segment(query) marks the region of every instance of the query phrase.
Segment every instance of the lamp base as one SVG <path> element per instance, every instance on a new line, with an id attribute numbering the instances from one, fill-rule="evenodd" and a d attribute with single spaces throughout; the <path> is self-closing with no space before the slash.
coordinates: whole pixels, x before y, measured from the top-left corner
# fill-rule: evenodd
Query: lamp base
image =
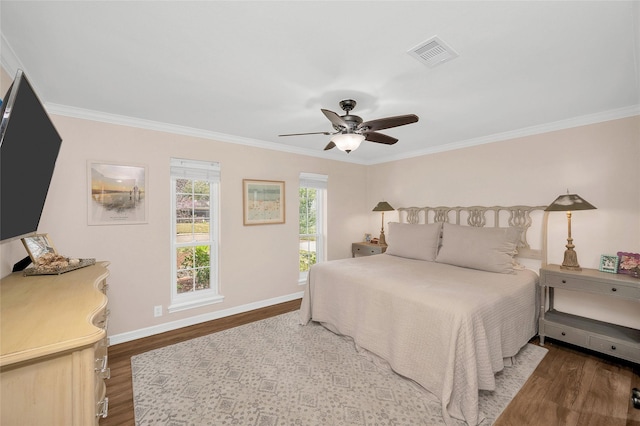
<path id="1" fill-rule="evenodd" d="M 564 259 L 562 265 L 559 267 L 562 269 L 576 271 L 581 271 L 582 269 L 579 264 L 577 260 L 577 253 L 573 249 L 573 247 L 568 247 L 564 254 Z"/>
<path id="2" fill-rule="evenodd" d="M 575 271 L 582 271 L 582 268 L 579 266 L 569 266 L 561 265 L 560 268 L 561 269 Z"/>
<path id="3" fill-rule="evenodd" d="M 379 237 L 379 239 L 378 244 L 382 245 L 386 245 L 386 240 L 385 236 L 384 231 L 382 231 Z"/>

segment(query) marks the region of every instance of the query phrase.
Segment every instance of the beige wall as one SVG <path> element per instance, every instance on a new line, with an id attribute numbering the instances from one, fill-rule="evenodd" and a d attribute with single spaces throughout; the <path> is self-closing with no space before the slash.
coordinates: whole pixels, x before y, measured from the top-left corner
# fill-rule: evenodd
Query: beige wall
<path id="1" fill-rule="evenodd" d="M 328 175 L 328 259 L 350 256 L 350 242 L 360 239 L 366 228 L 366 175 L 364 166 L 171 134 L 59 116 L 52 116 L 56 126 L 64 139 L 38 231 L 48 233 L 59 252 L 68 256 L 109 260 L 111 273 L 109 294 L 111 315 L 109 335 L 115 335 L 209 313 L 294 295 L 305 287 L 298 285 L 298 218 L 297 190 L 299 173 L 303 171 Z M 170 314 L 166 312 L 170 299 L 171 278 L 170 261 L 170 196 L 169 157 L 218 161 L 221 165 L 220 287 L 225 299 L 222 303 Z M 148 168 L 149 223 L 140 225 L 87 226 L 87 160 L 94 160 L 145 164 Z M 242 221 L 242 178 L 285 180 L 286 202 L 286 224 L 244 227 Z M 20 240 L 1 244 L 2 276 L 7 275 L 12 264 L 26 255 Z M 161 318 L 153 318 L 154 305 L 163 305 L 165 312 Z"/>
<path id="2" fill-rule="evenodd" d="M 567 190 L 578 194 L 597 207 L 597 210 L 574 212 L 572 219 L 572 232 L 579 262 L 583 267 L 598 268 L 601 254 L 614 254 L 620 251 L 640 252 L 640 116 L 617 120 L 467 148 L 381 164 L 367 169 L 369 185 L 369 204 L 385 198 L 393 207 L 455 205 L 547 205 Z M 560 296 L 556 306 L 574 313 L 582 313 L 640 328 L 640 302 L 626 302 L 609 305 L 600 298 L 582 297 L 575 294 Z M 548 249 L 548 263 L 562 263 L 567 235 L 567 221 L 565 213 L 553 213 L 549 215 Z M 377 230 L 380 226 L 379 217 L 370 218 L 370 227 Z M 398 216 L 388 214 L 390 221 Z"/>
<path id="3" fill-rule="evenodd" d="M 272 300 L 290 297 L 303 289 L 297 282 L 297 182 L 300 171 L 329 175 L 328 226 L 328 259 L 350 257 L 350 242 L 361 240 L 364 232 L 380 233 L 380 214 L 370 212 L 377 202 L 384 199 L 394 206 L 518 204 L 547 205 L 568 188 L 597 206 L 599 210 L 574 213 L 573 232 L 581 266 L 597 268 L 600 254 L 621 251 L 640 252 L 640 116 L 371 166 L 364 166 L 148 130 L 58 116 L 52 117 L 64 140 L 38 232 L 48 232 L 59 251 L 65 255 L 111 261 L 110 296 L 110 335 L 133 335 L 140 329 L 156 331 Z M 172 281 L 170 274 L 169 225 L 170 212 L 169 157 L 209 160 L 222 163 L 220 281 L 224 303 L 171 314 L 166 313 Z M 149 223 L 143 225 L 87 226 L 87 159 L 145 164 L 149 171 Z M 242 225 L 241 183 L 243 178 L 285 180 L 287 201 L 286 224 L 246 227 Z M 640 328 L 639 302 L 604 304 L 601 298 L 567 296 L 558 301 L 569 310 Z M 549 263 L 561 263 L 566 238 L 566 218 L 562 213 L 550 215 L 549 242 Z M 8 274 L 12 264 L 26 255 L 19 240 L 0 244 L 0 277 Z M 153 318 L 153 307 L 160 304 L 166 309 L 163 317 Z M 0 92 L 5 92 L 11 80 L 3 71 Z M 394 221 L 394 212 L 384 217 Z"/>

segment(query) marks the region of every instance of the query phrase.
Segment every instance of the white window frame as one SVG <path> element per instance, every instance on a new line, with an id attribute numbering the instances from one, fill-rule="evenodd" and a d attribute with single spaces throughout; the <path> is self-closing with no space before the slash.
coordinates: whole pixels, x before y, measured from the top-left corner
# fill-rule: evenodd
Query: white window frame
<path id="1" fill-rule="evenodd" d="M 301 172 L 299 178 L 299 188 L 312 188 L 320 191 L 316 198 L 316 234 L 299 234 L 299 236 L 316 236 L 316 263 L 324 262 L 326 258 L 326 214 L 328 179 L 328 175 Z M 308 271 L 299 272 L 299 284 L 302 285 L 306 284 Z"/>
<path id="2" fill-rule="evenodd" d="M 171 208 L 171 236 L 170 240 L 171 252 L 171 303 L 167 310 L 171 313 L 221 302 L 225 299 L 219 292 L 218 256 L 219 250 L 219 205 L 220 167 L 219 163 L 175 158 L 171 158 L 170 162 Z M 176 179 L 207 180 L 210 184 L 210 233 L 208 242 L 198 241 L 180 243 L 176 242 L 176 183 Z M 176 284 L 177 268 L 177 249 L 183 247 L 208 245 L 210 249 L 210 288 L 187 293 L 178 293 Z"/>

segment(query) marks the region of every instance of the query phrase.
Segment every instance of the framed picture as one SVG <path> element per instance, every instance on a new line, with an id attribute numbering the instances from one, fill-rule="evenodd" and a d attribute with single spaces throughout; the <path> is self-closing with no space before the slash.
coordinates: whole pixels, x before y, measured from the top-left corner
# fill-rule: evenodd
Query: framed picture
<path id="1" fill-rule="evenodd" d="M 631 275 L 636 277 L 640 272 L 640 253 L 618 252 L 617 254 L 619 258 L 618 273 Z"/>
<path id="2" fill-rule="evenodd" d="M 619 258 L 617 255 L 601 255 L 599 270 L 603 272 L 613 273 L 617 273 L 618 270 Z"/>
<path id="3" fill-rule="evenodd" d="M 243 179 L 243 225 L 281 224 L 285 222 L 285 181 L 279 181 L 253 180 Z"/>
<path id="4" fill-rule="evenodd" d="M 123 164 L 88 161 L 88 225 L 142 224 L 148 222 L 148 184 L 147 169 L 144 165 Z"/>
<path id="5" fill-rule="evenodd" d="M 29 255 L 34 264 L 38 258 L 43 255 L 49 253 L 58 254 L 53 244 L 49 238 L 47 234 L 36 234 L 29 237 L 25 237 L 21 239 L 23 244 Z"/>

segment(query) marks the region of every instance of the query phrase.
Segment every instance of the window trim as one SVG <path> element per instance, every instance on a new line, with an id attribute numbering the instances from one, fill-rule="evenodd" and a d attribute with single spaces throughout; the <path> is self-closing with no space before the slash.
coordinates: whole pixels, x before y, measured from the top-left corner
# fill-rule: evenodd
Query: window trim
<path id="1" fill-rule="evenodd" d="M 170 166 L 171 220 L 170 234 L 171 268 L 170 287 L 171 302 L 167 309 L 171 313 L 218 303 L 224 301 L 224 296 L 219 293 L 219 244 L 220 227 L 219 223 L 220 213 L 220 167 L 219 163 L 171 158 Z M 183 294 L 177 294 L 176 284 L 177 266 L 176 252 L 178 247 L 184 247 L 184 244 L 176 242 L 176 179 L 205 180 L 210 183 L 210 217 L 209 240 L 204 244 L 196 244 L 210 246 L 210 288 Z"/>
<path id="2" fill-rule="evenodd" d="M 317 234 L 298 234 L 299 236 L 304 235 L 312 235 L 316 236 L 316 263 L 324 262 L 326 258 L 326 232 L 327 198 L 328 176 L 319 174 L 301 172 L 299 178 L 299 184 L 298 188 L 311 188 L 322 191 L 316 199 L 316 226 Z M 300 272 L 298 281 L 299 285 L 305 285 L 307 280 L 308 271 Z"/>

